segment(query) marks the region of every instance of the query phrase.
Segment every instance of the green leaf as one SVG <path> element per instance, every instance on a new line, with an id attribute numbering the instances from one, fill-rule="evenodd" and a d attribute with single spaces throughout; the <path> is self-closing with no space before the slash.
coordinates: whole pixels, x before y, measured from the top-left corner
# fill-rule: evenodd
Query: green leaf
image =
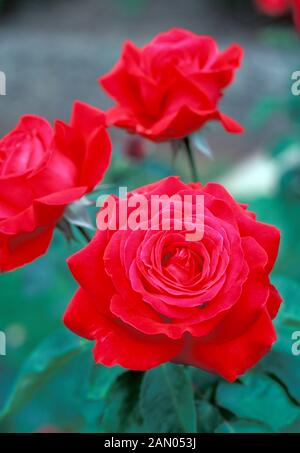
<path id="1" fill-rule="evenodd" d="M 265 423 L 276 431 L 293 422 L 300 414 L 300 410 L 289 398 L 282 386 L 268 376 L 261 374 L 249 373 L 241 378 L 241 382 L 235 383 L 222 383 L 217 387 L 216 398 L 218 405 L 230 411 L 239 418 L 248 418 L 255 421 Z"/>
<path id="2" fill-rule="evenodd" d="M 267 355 L 259 365 L 258 369 L 268 373 L 268 374 L 273 375 L 285 386 L 290 396 L 300 404 L 300 389 L 299 385 L 300 379 L 299 357 L 292 355 L 291 348 L 292 342 L 291 338 L 287 339 L 281 337 L 275 345 L 273 350 Z"/>
<path id="3" fill-rule="evenodd" d="M 280 430 L 280 432 L 285 433 L 299 433 L 300 431 L 300 417 L 299 417 L 295 420 L 289 425 Z"/>
<path id="4" fill-rule="evenodd" d="M 272 350 L 259 364 L 258 369 L 275 375 L 286 387 L 291 396 L 300 404 L 300 360 L 299 356 L 293 355 L 292 350 L 293 343 L 292 336 L 293 332 L 300 331 L 300 308 L 299 303 L 300 285 L 296 282 L 284 277 L 274 276 L 272 279 L 282 296 L 284 301 L 281 307 L 278 315 L 275 321 L 278 339 Z"/>
<path id="5" fill-rule="evenodd" d="M 237 420 L 228 422 L 224 422 L 217 427 L 215 431 L 217 433 L 272 433 L 273 431 L 266 425 L 247 420 L 239 419 L 241 420 Z"/>
<path id="6" fill-rule="evenodd" d="M 214 432 L 217 427 L 223 420 L 223 419 L 218 409 L 212 404 L 207 401 L 203 400 L 196 401 L 197 421 L 197 433 L 210 433 Z"/>
<path id="7" fill-rule="evenodd" d="M 106 367 L 101 365 L 95 364 L 92 369 L 89 384 L 88 393 L 87 397 L 91 400 L 97 400 L 105 398 L 116 379 L 127 371 L 123 368 L 118 366 L 111 367 Z"/>
<path id="8" fill-rule="evenodd" d="M 273 198 L 258 198 L 250 203 L 249 209 L 257 214 L 257 219 L 263 222 L 270 223 L 279 228 L 281 232 L 281 242 L 279 252 L 279 256 L 275 266 L 275 272 L 298 281 L 300 280 L 300 268 L 299 264 L 300 248 L 299 233 L 300 227 L 299 202 L 288 200 L 278 196 Z M 279 315 L 283 307 L 284 303 L 280 310 Z"/>
<path id="9" fill-rule="evenodd" d="M 299 301 L 300 287 L 299 283 L 291 279 L 281 276 L 275 275 L 277 276 L 273 276 L 272 281 L 275 285 L 283 298 L 283 303 L 279 311 L 279 313 L 275 321 L 277 326 L 280 330 L 281 334 L 288 332 L 288 336 L 293 330 L 300 329 L 300 306 Z"/>
<path id="10" fill-rule="evenodd" d="M 191 382 L 188 374 L 183 366 L 171 364 L 166 364 L 151 370 L 146 373 L 142 384 L 141 395 L 141 411 L 148 428 L 152 432 L 161 432 L 165 433 L 174 432 L 196 432 L 196 414 L 194 396 Z"/>
<path id="11" fill-rule="evenodd" d="M 131 432 L 144 432 L 143 422 L 138 403 L 138 396 L 140 392 L 140 387 L 143 374 L 139 372 L 127 372 L 119 376 L 113 385 L 112 385 L 105 401 L 105 405 L 103 415 L 100 422 L 100 428 L 101 432 L 110 432 L 114 433 Z"/>
<path id="12" fill-rule="evenodd" d="M 63 365 L 75 356 L 86 349 L 88 344 L 81 339 L 65 329 L 56 332 L 43 341 L 41 345 L 36 349 L 32 353 L 24 364 L 20 372 L 16 382 L 0 414 L 1 420 L 9 416 L 22 406 L 25 402 L 29 400 L 34 392 L 46 381 L 50 374 Z"/>
<path id="13" fill-rule="evenodd" d="M 196 398 L 205 399 L 209 399 L 212 395 L 214 390 L 217 383 L 222 379 L 216 375 L 209 373 L 197 368 L 193 367 L 189 367 L 188 371 L 191 379 L 194 392 Z"/>

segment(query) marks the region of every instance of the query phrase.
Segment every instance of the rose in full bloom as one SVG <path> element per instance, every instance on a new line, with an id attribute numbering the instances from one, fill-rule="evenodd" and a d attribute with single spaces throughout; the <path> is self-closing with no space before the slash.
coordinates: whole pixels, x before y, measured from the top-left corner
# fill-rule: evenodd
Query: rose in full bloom
<path id="1" fill-rule="evenodd" d="M 169 177 L 158 182 L 129 193 L 125 199 L 114 198 L 121 210 L 110 215 L 107 229 L 99 227 L 93 239 L 85 248 L 69 258 L 70 269 L 80 286 L 69 305 L 64 316 L 65 325 L 78 335 L 95 342 L 94 357 L 96 362 L 109 366 L 118 364 L 131 370 L 146 370 L 168 361 L 192 365 L 218 374 L 231 381 L 254 365 L 268 352 L 277 337 L 271 320 L 276 316 L 282 299 L 268 278 L 278 254 L 280 232 L 273 226 L 257 221 L 254 214 L 235 201 L 221 184 L 211 183 L 203 186 L 199 183 L 184 184 L 176 177 Z M 163 203 L 156 214 L 156 221 L 152 223 L 151 206 L 155 197 L 175 195 L 181 199 L 188 195 L 192 207 L 187 225 L 195 218 L 195 196 L 202 196 L 204 201 L 203 219 L 204 233 L 198 240 L 187 240 L 187 227 L 178 229 L 174 220 L 179 211 L 176 203 L 169 211 Z M 134 212 L 133 203 L 141 194 L 146 201 L 139 207 L 139 216 L 144 221 L 137 227 L 125 228 L 124 211 L 130 219 Z M 151 228 L 151 225 L 162 225 L 162 217 L 169 219 L 170 228 Z M 98 216 L 102 213 L 108 207 L 104 204 Z"/>
<path id="2" fill-rule="evenodd" d="M 69 125 L 57 120 L 54 128 L 42 117 L 31 115 L 23 116 L 15 128 L 0 140 L 0 271 L 8 271 L 30 262 L 46 252 L 51 240 L 55 226 L 63 215 L 65 207 L 91 190 L 102 178 L 109 164 L 111 152 L 111 145 L 105 126 L 105 118 L 104 113 L 83 103 L 75 102 L 72 117 Z"/>
<path id="3" fill-rule="evenodd" d="M 300 0 L 255 0 L 256 5 L 259 10 L 268 15 L 273 16 L 280 16 L 293 12 L 294 20 L 297 30 L 300 31 Z"/>
<path id="4" fill-rule="evenodd" d="M 131 132 L 139 134 L 155 141 L 162 141 L 181 138 L 195 131 L 211 120 L 217 120 L 221 122 L 227 131 L 235 133 L 242 131 L 242 127 L 235 121 L 219 111 L 218 102 L 222 96 L 224 89 L 233 81 L 235 70 L 240 66 L 243 50 L 236 44 L 221 52 L 212 37 L 199 35 L 183 29 L 173 29 L 167 32 L 157 35 L 151 42 L 140 49 L 129 41 L 125 43 L 121 57 L 115 67 L 106 75 L 100 78 L 101 85 L 118 104 L 107 112 L 109 123 L 126 129 Z"/>

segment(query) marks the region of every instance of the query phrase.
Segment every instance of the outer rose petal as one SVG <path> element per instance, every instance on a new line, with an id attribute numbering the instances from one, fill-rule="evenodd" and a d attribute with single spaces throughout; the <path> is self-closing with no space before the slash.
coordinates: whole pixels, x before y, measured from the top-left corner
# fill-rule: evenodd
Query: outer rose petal
<path id="1" fill-rule="evenodd" d="M 283 300 L 276 288 L 272 285 L 271 284 L 270 290 L 269 297 L 267 301 L 267 309 L 271 318 L 274 319 L 276 316 Z"/>
<path id="2" fill-rule="evenodd" d="M 30 206 L 33 200 L 32 195 L 32 191 L 29 186 L 26 182 L 26 178 L 23 175 L 4 179 L 0 178 L 0 221 L 16 215 Z"/>
<path id="3" fill-rule="evenodd" d="M 93 298 L 99 301 L 98 306 L 99 311 L 103 311 L 107 312 L 107 308 L 114 293 L 113 289 L 113 285 L 111 280 L 106 273 L 104 268 L 103 257 L 107 243 L 109 239 L 109 232 L 104 231 L 102 232 L 97 232 L 91 242 L 81 250 L 68 258 L 68 265 L 74 277 L 81 287 Z"/>
<path id="4" fill-rule="evenodd" d="M 0 223 L 0 271 L 9 271 L 28 263 L 42 255 L 46 252 L 52 238 L 54 229 L 56 224 L 63 214 L 64 209 L 66 205 L 83 194 L 82 188 L 75 188 L 58 194 L 54 194 L 39 200 L 35 200 L 29 208 L 14 216 L 8 218 Z"/>
<path id="5" fill-rule="evenodd" d="M 215 183 L 208 183 L 203 190 L 212 195 L 227 202 L 233 211 L 236 217 L 236 219 L 239 225 L 240 232 L 242 236 L 251 236 L 264 248 L 268 255 L 268 263 L 266 267 L 266 272 L 271 272 L 278 254 L 280 238 L 280 231 L 274 226 L 257 221 L 246 214 L 244 209 L 237 203 L 222 185 Z"/>
<path id="6" fill-rule="evenodd" d="M 79 131 L 82 136 L 87 138 L 94 134 L 95 130 L 106 125 L 106 120 L 104 112 L 90 105 L 80 101 L 74 101 L 71 117 L 70 126 L 74 129 Z"/>
<path id="7" fill-rule="evenodd" d="M 179 111 L 169 117 L 165 117 L 157 123 L 150 129 L 145 129 L 139 126 L 137 128 L 137 132 L 155 141 L 169 140 L 175 138 L 181 138 L 190 134 L 201 127 L 207 122 L 213 120 L 220 120 L 223 126 L 228 132 L 236 133 L 240 133 L 244 130 L 237 122 L 225 115 L 217 111 L 197 111 L 186 106 L 182 106 Z"/>
<path id="8" fill-rule="evenodd" d="M 213 120 L 219 120 L 227 132 L 235 133 L 239 133 L 243 132 L 243 127 L 233 119 L 222 113 L 216 110 L 205 111 L 200 110 L 198 111 L 186 106 L 182 106 L 176 113 L 164 117 L 159 121 L 148 128 L 136 123 L 130 114 L 129 117 L 124 110 L 120 115 L 120 110 L 117 108 L 110 109 L 107 113 L 109 123 L 121 127 L 126 127 L 130 132 L 135 132 L 145 137 L 154 141 L 165 141 L 173 139 L 178 139 L 190 134 L 201 127 L 207 122 Z"/>
<path id="9" fill-rule="evenodd" d="M 9 271 L 26 264 L 32 261 L 46 252 L 52 239 L 54 228 L 39 227 L 32 232 L 25 233 L 15 236 L 4 236 L 0 234 L 0 272 L 4 272 Z"/>
<path id="10" fill-rule="evenodd" d="M 237 377 L 256 364 L 270 349 L 276 338 L 276 333 L 268 313 L 264 311 L 258 320 L 243 335 L 231 341 L 222 343 L 217 342 L 213 343 L 202 341 L 192 337 L 186 337 L 186 344 L 184 349 L 175 360 L 177 362 L 192 365 L 220 375 L 231 382 L 235 381 Z"/>
<path id="11" fill-rule="evenodd" d="M 0 233 L 10 236 L 17 235 L 24 233 L 32 233 L 40 227 L 49 227 L 54 228 L 57 222 L 63 214 L 64 208 L 64 204 L 52 204 L 45 202 L 42 200 L 35 200 L 32 205 L 27 209 L 18 214 L 0 222 Z"/>
<path id="12" fill-rule="evenodd" d="M 73 298 L 68 306 L 64 315 L 63 320 L 66 326 L 75 333 L 80 336 L 90 340 L 94 340 L 97 332 L 99 328 L 99 318 L 100 316 L 98 312 L 85 291 L 79 288 L 76 292 Z"/>
<path id="13" fill-rule="evenodd" d="M 94 350 L 95 359 L 97 363 L 101 363 L 107 366 L 120 365 L 126 368 L 143 371 L 159 365 L 165 362 L 172 360 L 178 353 L 182 347 L 182 341 L 179 342 L 171 341 L 162 335 L 150 336 L 141 334 L 137 331 L 124 324 L 115 318 L 102 316 L 96 309 L 93 302 L 83 290 L 78 290 L 70 304 L 64 316 L 64 322 L 66 326 L 77 334 L 86 338 L 96 340 L 96 344 Z"/>
<path id="14" fill-rule="evenodd" d="M 109 136 L 106 130 L 106 118 L 105 113 L 87 104 L 77 101 L 74 104 L 72 113 L 71 126 L 83 136 L 86 148 L 85 151 L 86 152 L 81 169 L 80 179 L 79 183 L 82 185 L 87 185 L 90 191 L 95 185 L 100 182 L 103 177 L 105 172 L 109 166 L 111 157 L 111 152 L 112 148 Z"/>
<path id="15" fill-rule="evenodd" d="M 186 184 L 183 183 L 178 176 L 168 176 L 158 181 L 144 186 L 133 191 L 134 193 L 150 195 L 166 195 L 171 196 L 181 191 L 187 189 Z"/>
<path id="16" fill-rule="evenodd" d="M 42 204 L 50 206 L 54 206 L 56 205 L 61 206 L 67 205 L 75 201 L 83 196 L 86 192 L 87 188 L 86 187 L 78 186 L 80 187 L 75 187 L 58 192 L 53 193 L 41 198 L 35 200 L 36 203 Z"/>
<path id="17" fill-rule="evenodd" d="M 106 92 L 116 99 L 125 107 L 129 107 L 136 111 L 142 110 L 139 104 L 137 96 L 134 76 L 142 77 L 142 71 L 139 67 L 139 50 L 130 41 L 126 41 L 123 47 L 121 59 L 106 75 L 99 78 L 98 82 Z M 125 65 L 125 60 L 127 64 L 127 68 Z"/>
<path id="18" fill-rule="evenodd" d="M 110 140 L 106 130 L 104 127 L 99 127 L 90 139 L 88 143 L 88 148 L 82 168 L 80 176 L 80 184 L 88 186 L 88 191 L 90 191 L 103 179 L 104 175 L 110 164 L 111 156 L 111 152 L 112 148 Z"/>
<path id="19" fill-rule="evenodd" d="M 55 125 L 55 143 L 60 152 L 72 159 L 77 167 L 78 177 L 77 185 L 87 186 L 87 191 L 92 190 L 95 185 L 100 182 L 109 165 L 111 156 L 111 142 L 105 127 L 106 125 L 106 116 L 102 111 L 82 102 L 76 101 L 73 106 L 72 116 L 70 126 L 61 121 L 57 121 Z"/>

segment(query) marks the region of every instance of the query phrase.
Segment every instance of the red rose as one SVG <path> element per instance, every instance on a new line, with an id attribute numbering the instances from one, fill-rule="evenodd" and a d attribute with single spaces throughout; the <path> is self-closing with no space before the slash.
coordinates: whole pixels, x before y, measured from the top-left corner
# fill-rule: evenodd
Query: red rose
<path id="1" fill-rule="evenodd" d="M 23 116 L 14 130 L 9 133 L 0 140 L 0 271 L 11 270 L 31 261 L 46 252 L 52 237 L 55 226 L 63 214 L 65 207 L 91 190 L 102 178 L 109 164 L 111 152 L 111 144 L 105 128 L 105 118 L 102 112 L 78 101 L 74 106 L 70 126 L 58 120 L 53 129 L 47 121 L 41 117 L 30 115 Z"/>
<path id="2" fill-rule="evenodd" d="M 295 24 L 297 29 L 300 30 L 300 0 L 255 0 L 256 5 L 259 10 L 266 14 L 273 16 L 281 16 L 286 14 L 291 11 L 293 12 Z"/>
<path id="3" fill-rule="evenodd" d="M 199 184 L 185 184 L 175 177 L 171 177 L 129 193 L 127 199 L 110 198 L 99 213 L 98 224 L 100 229 L 103 219 L 103 211 L 107 209 L 109 200 L 116 200 L 116 206 L 124 208 L 109 217 L 110 229 L 98 230 L 90 244 L 69 259 L 69 266 L 80 287 L 67 309 L 64 318 L 66 326 L 80 336 L 96 341 L 94 352 L 95 362 L 110 366 L 118 364 L 126 368 L 137 370 L 146 370 L 168 361 L 193 365 L 221 375 L 232 382 L 251 367 L 268 352 L 277 335 L 271 321 L 276 315 L 282 299 L 275 288 L 270 284 L 269 275 L 277 256 L 280 236 L 279 231 L 273 226 L 256 221 L 253 213 L 247 211 L 245 206 L 239 205 L 220 184 L 210 183 L 203 187 Z M 153 224 L 152 207 L 153 199 L 160 195 L 177 196 L 181 200 L 187 196 L 192 206 L 188 223 L 195 219 L 195 197 L 204 196 L 204 234 L 201 240 L 187 240 L 187 228 L 176 229 L 175 215 L 179 212 L 178 204 L 168 211 L 162 205 Z M 133 201 L 142 195 L 146 201 L 139 210 L 139 216 L 143 221 L 139 228 L 126 228 L 125 207 L 128 206 L 127 223 L 135 213 Z M 161 227 L 164 214 L 170 221 L 171 229 L 150 228 L 158 222 Z"/>
<path id="4" fill-rule="evenodd" d="M 219 120 L 228 132 L 242 132 L 241 126 L 218 110 L 218 102 L 223 95 L 223 91 L 233 80 L 234 72 L 240 65 L 243 50 L 237 45 L 233 45 L 223 52 L 219 51 L 216 43 L 211 37 L 198 35 L 184 29 L 174 29 L 165 33 L 161 33 L 140 50 L 129 40 L 124 46 L 121 58 L 112 71 L 100 79 L 101 86 L 116 100 L 117 105 L 108 111 L 108 120 L 111 124 L 125 128 L 131 132 L 140 134 L 154 141 L 160 141 L 181 138 L 195 131 L 211 120 Z"/>
<path id="5" fill-rule="evenodd" d="M 258 8 L 259 9 L 263 12 L 267 14 L 276 16 L 280 16 L 286 13 L 290 8 L 292 1 L 293 0 L 255 0 L 256 3 Z"/>

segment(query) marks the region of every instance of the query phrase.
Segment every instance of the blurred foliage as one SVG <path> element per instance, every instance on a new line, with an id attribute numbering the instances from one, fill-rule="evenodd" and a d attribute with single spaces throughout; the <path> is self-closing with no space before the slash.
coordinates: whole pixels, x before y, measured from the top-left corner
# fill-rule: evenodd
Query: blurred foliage
<path id="1" fill-rule="evenodd" d="M 3 13 L 9 10 L 15 6 L 20 0 L 0 0 L 0 13 Z"/>

